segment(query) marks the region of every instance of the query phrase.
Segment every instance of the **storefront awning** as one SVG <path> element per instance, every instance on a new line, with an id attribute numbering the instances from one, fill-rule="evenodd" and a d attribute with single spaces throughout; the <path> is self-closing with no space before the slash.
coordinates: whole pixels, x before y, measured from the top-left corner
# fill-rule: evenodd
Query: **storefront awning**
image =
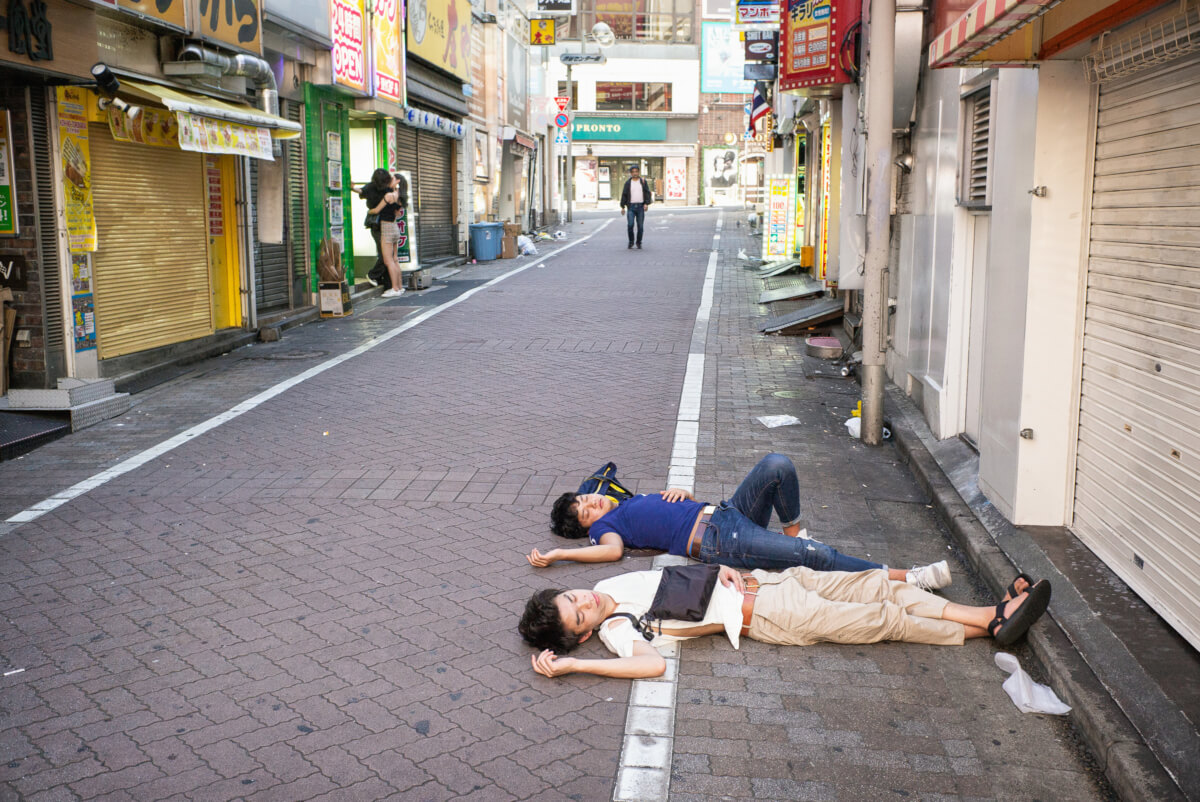
<path id="1" fill-rule="evenodd" d="M 504 141 L 508 142 L 513 146 L 531 151 L 536 150 L 536 141 L 530 136 L 522 132 L 511 126 L 505 126 L 502 130 L 502 134 Z"/>
<path id="2" fill-rule="evenodd" d="M 933 67 L 974 66 L 984 60 L 974 58 L 1023 26 L 1044 14 L 1062 0 L 979 0 L 933 40 L 929 49 L 929 64 Z M 1026 55 L 1023 47 L 1010 55 L 998 54 L 993 58 L 986 59 L 986 63 L 1027 63 L 1032 53 Z"/>
<path id="3" fill-rule="evenodd" d="M 274 139 L 289 139 L 299 136 L 302 130 L 299 124 L 278 116 L 247 106 L 239 105 L 165 86 L 144 83 L 124 78 L 121 83 L 121 94 L 159 103 L 171 111 L 258 128 L 267 128 Z"/>

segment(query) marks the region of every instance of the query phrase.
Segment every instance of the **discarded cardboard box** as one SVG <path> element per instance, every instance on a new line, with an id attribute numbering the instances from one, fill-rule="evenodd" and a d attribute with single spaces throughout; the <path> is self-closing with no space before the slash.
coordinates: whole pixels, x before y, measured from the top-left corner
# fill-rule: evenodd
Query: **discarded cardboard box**
<path id="1" fill-rule="evenodd" d="M 515 237 L 523 233 L 520 224 L 514 223 L 504 223 L 504 235 Z"/>
<path id="2" fill-rule="evenodd" d="M 352 309 L 349 284 L 345 281 L 339 282 L 319 282 L 319 298 L 320 316 L 324 318 L 329 317 L 342 317 L 350 314 Z"/>
<path id="3" fill-rule="evenodd" d="M 516 257 L 517 251 L 516 236 L 507 234 L 502 238 L 500 259 L 511 259 Z"/>

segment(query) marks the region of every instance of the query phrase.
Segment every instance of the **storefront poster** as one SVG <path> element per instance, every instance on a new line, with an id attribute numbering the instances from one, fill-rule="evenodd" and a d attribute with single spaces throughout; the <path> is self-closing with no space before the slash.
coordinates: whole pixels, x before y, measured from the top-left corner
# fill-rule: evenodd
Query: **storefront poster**
<path id="1" fill-rule="evenodd" d="M 327 186 L 329 191 L 340 191 L 342 188 L 342 161 L 327 160 Z"/>
<path id="2" fill-rule="evenodd" d="M 575 159 L 575 175 L 574 180 L 576 196 L 575 202 L 596 202 L 598 191 L 597 183 L 598 165 L 596 159 Z"/>
<path id="3" fill-rule="evenodd" d="M 793 253 L 794 237 L 792 222 L 793 189 L 791 177 L 786 176 L 769 176 L 767 180 L 763 243 L 763 259 L 768 262 L 778 261 L 791 258 Z"/>
<path id="4" fill-rule="evenodd" d="M 705 203 L 709 205 L 732 205 L 739 203 L 738 196 L 739 172 L 738 167 L 738 152 L 736 148 L 727 146 L 712 146 L 703 148 L 703 168 Z"/>
<path id="5" fill-rule="evenodd" d="M 465 82 L 470 82 L 471 32 L 471 7 L 468 0 L 408 0 L 406 35 L 407 51 L 439 68 L 458 76 Z"/>
<path id="6" fill-rule="evenodd" d="M 667 157 L 664 164 L 665 178 L 665 200 L 685 200 L 687 183 L 686 157 Z"/>
<path id="7" fill-rule="evenodd" d="M 82 253 L 78 254 L 71 254 L 71 289 L 73 295 L 88 294 L 92 293 L 92 275 L 90 254 Z"/>
<path id="8" fill-rule="evenodd" d="M 12 236 L 19 233 L 17 211 L 16 213 L 17 202 L 12 145 L 10 133 L 11 127 L 11 118 L 9 110 L 0 110 L 0 236 Z"/>
<path id="9" fill-rule="evenodd" d="M 407 208 L 404 209 L 397 220 L 397 225 L 399 229 L 399 239 L 397 245 L 396 259 L 398 264 L 409 264 L 412 260 L 410 244 Z"/>
<path id="10" fill-rule="evenodd" d="M 332 55 L 334 83 L 364 94 L 368 93 L 365 32 L 365 17 L 364 0 L 330 0 L 330 9 L 332 28 Z"/>
<path id="11" fill-rule="evenodd" d="M 612 193 L 610 170 L 609 166 L 600 166 L 598 169 L 598 200 L 610 200 Z"/>
<path id="12" fill-rule="evenodd" d="M 744 50 L 737 31 L 727 22 L 703 21 L 701 25 L 701 82 L 700 91 L 706 93 L 741 93 L 748 94 L 753 91 L 753 82 L 742 80 L 744 61 Z"/>
<path id="13" fill-rule="evenodd" d="M 178 134 L 178 121 L 176 113 L 164 109 L 144 108 L 137 108 L 136 113 L 129 115 L 110 105 L 107 111 L 110 131 L 115 140 L 176 149 L 181 147 Z"/>
<path id="14" fill-rule="evenodd" d="M 218 120 L 184 112 L 178 112 L 176 133 L 179 147 L 184 150 L 210 154 L 229 154 L 269 160 L 273 160 L 271 135 L 269 129 L 244 125 L 223 120 Z M 145 144 L 161 144 L 161 142 L 148 142 Z"/>
<path id="15" fill-rule="evenodd" d="M 331 197 L 327 199 L 329 221 L 331 225 L 339 226 L 343 224 L 343 206 L 341 197 Z"/>
<path id="16" fill-rule="evenodd" d="M 75 351 L 79 352 L 96 349 L 96 334 L 94 304 L 93 294 L 72 295 L 72 305 L 74 340 Z"/>
<path id="17" fill-rule="evenodd" d="M 193 4 L 191 18 L 194 22 L 195 32 L 202 37 L 238 49 L 258 55 L 262 54 L 261 0 L 190 0 Z M 172 5 L 172 0 L 155 0 L 154 6 Z"/>
<path id="18" fill-rule="evenodd" d="M 72 86 L 61 86 L 56 89 L 58 102 L 57 111 L 64 194 L 64 213 L 67 231 L 69 251 L 74 253 L 95 251 L 97 236 L 93 205 L 90 170 L 90 154 L 86 113 L 85 107 L 89 94 L 88 90 Z"/>
<path id="19" fill-rule="evenodd" d="M 374 0 L 373 33 L 375 61 L 374 95 L 402 104 L 407 103 L 403 34 L 404 0 Z"/>

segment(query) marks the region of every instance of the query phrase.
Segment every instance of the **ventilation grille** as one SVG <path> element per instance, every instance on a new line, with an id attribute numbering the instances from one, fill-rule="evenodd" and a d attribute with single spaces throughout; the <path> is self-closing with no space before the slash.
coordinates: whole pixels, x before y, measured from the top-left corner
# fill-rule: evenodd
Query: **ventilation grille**
<path id="1" fill-rule="evenodd" d="M 49 122 L 45 88 L 35 87 L 28 92 L 32 154 L 36 186 L 39 263 L 43 292 L 44 335 L 47 353 L 64 352 L 64 330 L 61 273 L 59 263 L 57 213 L 55 207 L 54 173 L 49 135 Z"/>
<path id="2" fill-rule="evenodd" d="M 973 95 L 971 106 L 969 151 L 967 155 L 967 169 L 968 173 L 965 200 L 970 204 L 988 204 L 988 187 L 991 96 L 989 90 Z"/>

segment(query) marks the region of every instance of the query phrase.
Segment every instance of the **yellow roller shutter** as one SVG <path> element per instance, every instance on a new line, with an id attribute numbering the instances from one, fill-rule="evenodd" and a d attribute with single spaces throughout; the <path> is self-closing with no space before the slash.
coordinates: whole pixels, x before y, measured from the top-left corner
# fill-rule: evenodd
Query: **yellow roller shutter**
<path id="1" fill-rule="evenodd" d="M 94 293 L 99 357 L 103 359 L 206 336 L 214 332 L 206 230 L 203 159 L 199 153 L 114 141 L 107 126 L 93 124 L 90 128 L 94 205 L 99 247 L 93 255 Z"/>

